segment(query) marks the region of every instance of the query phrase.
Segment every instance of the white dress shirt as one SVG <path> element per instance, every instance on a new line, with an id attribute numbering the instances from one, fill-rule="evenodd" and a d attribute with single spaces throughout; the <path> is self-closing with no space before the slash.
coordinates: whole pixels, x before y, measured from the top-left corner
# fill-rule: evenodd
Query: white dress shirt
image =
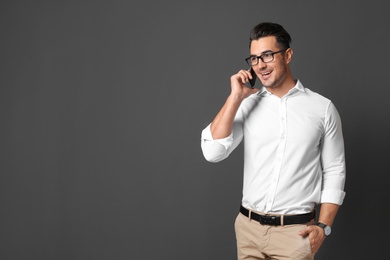
<path id="1" fill-rule="evenodd" d="M 296 85 L 284 96 L 280 98 L 267 91 L 264 87 L 258 92 L 250 96 L 243 101 L 235 117 L 232 134 L 226 138 L 214 140 L 211 134 L 209 125 L 202 131 L 201 140 L 201 146 L 205 159 L 211 162 L 218 162 L 227 158 L 232 151 L 244 140 L 244 172 L 242 205 L 247 208 L 266 213 L 289 214 L 298 214 L 311 212 L 317 203 L 332 203 L 341 205 L 345 196 L 344 188 L 346 175 L 345 166 L 344 144 L 340 116 L 333 103 L 328 99 L 306 88 L 305 89 L 298 79 Z"/>

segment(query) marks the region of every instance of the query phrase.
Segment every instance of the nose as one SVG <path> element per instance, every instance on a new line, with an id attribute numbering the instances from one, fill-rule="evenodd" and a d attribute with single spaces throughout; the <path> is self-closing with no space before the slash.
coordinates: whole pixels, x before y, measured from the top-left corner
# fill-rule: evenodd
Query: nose
<path id="1" fill-rule="evenodd" d="M 256 65 L 260 70 L 265 68 L 267 65 L 267 64 L 262 61 L 263 60 L 259 58 L 258 60 L 258 64 Z"/>

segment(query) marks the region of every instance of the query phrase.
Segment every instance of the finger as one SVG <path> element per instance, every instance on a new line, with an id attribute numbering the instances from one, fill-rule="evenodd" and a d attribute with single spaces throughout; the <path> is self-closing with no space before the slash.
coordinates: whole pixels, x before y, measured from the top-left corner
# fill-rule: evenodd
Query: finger
<path id="1" fill-rule="evenodd" d="M 310 227 L 305 227 L 305 228 L 299 231 L 298 234 L 299 235 L 304 237 L 308 235 L 309 235 L 311 230 L 310 231 Z"/>
<path id="2" fill-rule="evenodd" d="M 245 74 L 247 76 L 250 78 L 252 78 L 252 73 L 251 75 L 250 69 L 246 70 L 242 70 Z"/>
<path id="3" fill-rule="evenodd" d="M 250 74 L 248 74 L 251 79 L 254 78 L 252 76 L 251 69 L 253 68 L 250 68 L 246 71 Z"/>
<path id="4" fill-rule="evenodd" d="M 245 83 L 249 81 L 249 78 L 252 78 L 250 73 L 248 71 L 244 70 L 240 70 L 238 74 L 240 77 L 242 81 L 242 83 Z"/>

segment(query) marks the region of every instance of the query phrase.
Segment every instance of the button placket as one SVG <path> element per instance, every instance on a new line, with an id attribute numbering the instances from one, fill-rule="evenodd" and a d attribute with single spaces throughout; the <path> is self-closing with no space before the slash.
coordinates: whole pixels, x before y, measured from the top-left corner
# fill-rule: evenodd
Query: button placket
<path id="1" fill-rule="evenodd" d="M 278 184 L 283 161 L 285 148 L 286 144 L 287 126 L 287 118 L 286 120 L 287 112 L 287 98 L 285 97 L 279 101 L 279 125 L 280 129 L 279 138 L 279 142 L 276 154 L 275 168 L 274 169 L 273 178 L 269 192 L 267 198 L 266 210 L 271 212 L 273 205 Z"/>

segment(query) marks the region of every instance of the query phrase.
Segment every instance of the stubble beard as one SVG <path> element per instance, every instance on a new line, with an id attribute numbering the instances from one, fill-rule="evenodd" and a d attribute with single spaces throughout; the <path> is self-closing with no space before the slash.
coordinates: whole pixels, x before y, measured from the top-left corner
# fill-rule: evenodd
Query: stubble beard
<path id="1" fill-rule="evenodd" d="M 264 87 L 272 89 L 274 89 L 278 87 L 283 83 L 286 78 L 286 74 L 281 74 L 283 75 L 279 77 L 272 81 L 267 83 L 268 82 L 262 82 Z"/>

